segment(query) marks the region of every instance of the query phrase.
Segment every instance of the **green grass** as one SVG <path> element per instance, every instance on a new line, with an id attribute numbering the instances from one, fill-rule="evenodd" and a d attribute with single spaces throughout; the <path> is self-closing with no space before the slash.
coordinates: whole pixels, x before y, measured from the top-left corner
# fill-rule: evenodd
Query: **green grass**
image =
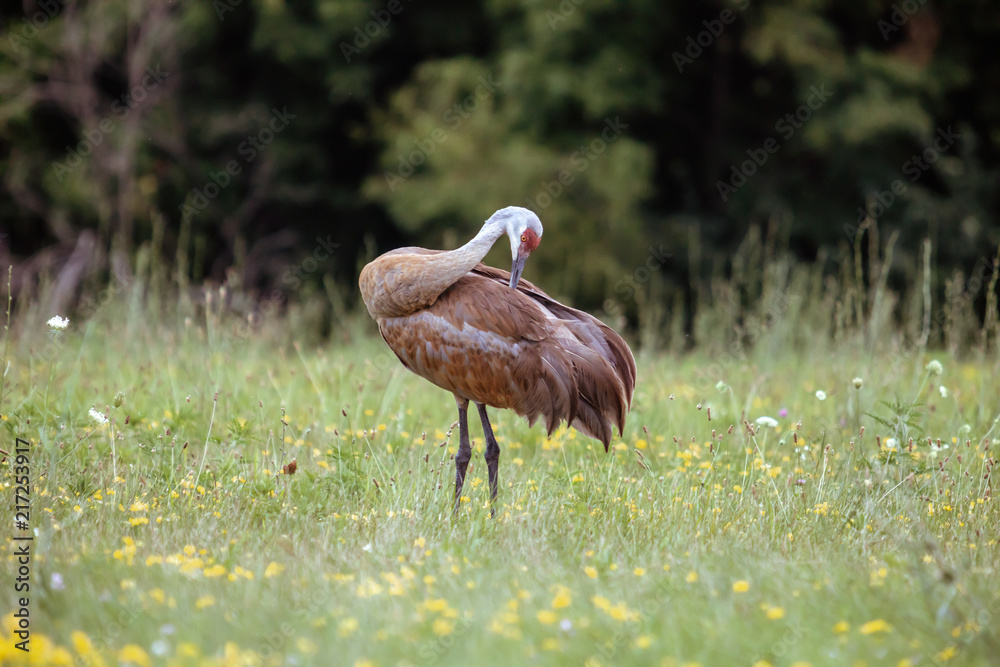
<path id="1" fill-rule="evenodd" d="M 991 664 L 1000 650 L 997 511 L 989 476 L 999 436 L 1000 386 L 996 359 L 956 360 L 942 353 L 943 376 L 923 370 L 929 358 L 892 348 L 871 355 L 862 345 L 823 343 L 810 350 L 760 343 L 746 355 L 638 355 L 638 388 L 624 434 L 606 455 L 601 444 L 564 429 L 550 439 L 511 413 L 493 412 L 502 453 L 498 518 L 490 520 L 481 431 L 473 416 L 474 455 L 459 517 L 451 515 L 457 433 L 447 435 L 457 415 L 451 396 L 405 371 L 367 325 L 336 328 L 330 344 L 283 342 L 270 328 L 295 332 L 295 321 L 277 321 L 245 338 L 226 336 L 224 320 L 149 319 L 112 306 L 58 334 L 25 324 L 12 337 L 2 405 L 4 450 L 19 436 L 31 441 L 33 551 L 30 608 L 33 664 L 100 664 L 120 661 L 138 664 L 411 665 L 529 664 L 874 665 Z M 10 617 L 3 623 L 0 663 L 27 662 L 8 637 Z M 5 496 L 15 493 L 10 457 L 0 466 Z M 17 597 L 4 578 L 0 611 L 15 610 Z M 880 400 L 912 407 L 898 421 Z M 765 414 L 779 421 L 778 427 L 746 427 Z M 13 542 L 4 540 L 5 562 L 14 571 Z M 100 426 L 87 415 L 92 406 L 111 420 Z M 295 474 L 277 474 L 294 459 Z"/>

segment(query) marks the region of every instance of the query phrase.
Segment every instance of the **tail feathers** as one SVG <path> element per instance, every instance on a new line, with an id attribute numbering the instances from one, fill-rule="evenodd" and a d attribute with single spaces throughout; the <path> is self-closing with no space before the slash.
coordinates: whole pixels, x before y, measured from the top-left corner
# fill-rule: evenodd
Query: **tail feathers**
<path id="1" fill-rule="evenodd" d="M 603 361 L 611 366 L 618 380 L 617 384 L 622 393 L 624 408 L 618 421 L 620 429 L 623 425 L 625 415 L 630 407 L 636 379 L 636 369 L 634 359 L 631 352 L 622 338 L 609 327 L 595 318 L 587 316 L 590 321 L 579 320 L 571 323 L 570 327 L 578 338 L 586 345 L 601 352 L 600 356 Z"/>
<path id="2" fill-rule="evenodd" d="M 541 372 L 537 377 L 536 386 L 524 395 L 525 400 L 516 409 L 532 424 L 540 417 L 544 417 L 548 434 L 552 434 L 561 422 L 565 422 L 590 437 L 600 440 L 608 450 L 614 426 L 622 433 L 627 412 L 629 408 L 630 388 L 624 385 L 616 369 L 600 352 L 580 341 L 561 339 L 558 344 L 550 347 L 543 345 L 540 351 Z"/>
<path id="3" fill-rule="evenodd" d="M 552 354 L 550 350 L 542 349 L 538 360 L 540 373 L 536 377 L 534 386 L 528 387 L 528 391 L 523 394 L 521 404 L 517 406 L 516 411 L 526 417 L 531 425 L 540 417 L 544 417 L 547 431 L 550 436 L 562 421 L 575 416 L 578 408 L 578 392 L 577 383 L 572 370 L 558 355 Z"/>
<path id="4" fill-rule="evenodd" d="M 556 381 L 549 386 L 554 385 L 561 405 L 565 408 L 559 411 L 560 418 L 570 423 L 575 419 L 579 408 L 579 384 L 573 367 L 565 363 L 559 356 L 545 349 L 542 354 L 542 360 L 546 373 L 553 377 Z M 550 419 L 547 425 L 550 435 L 559 424 L 559 419 Z"/>
<path id="5" fill-rule="evenodd" d="M 630 408 L 636 380 L 637 371 L 633 355 L 627 345 L 621 337 L 609 327 L 601 322 L 597 322 L 601 329 L 609 349 L 613 357 L 615 370 L 621 382 L 621 387 L 625 395 L 626 409 Z M 619 429 L 623 428 L 624 417 L 623 413 Z"/>
<path id="6" fill-rule="evenodd" d="M 622 429 L 625 415 L 630 407 L 636 380 L 636 367 L 633 355 L 625 342 L 615 331 L 595 317 L 536 294 L 536 299 L 550 312 L 558 318 L 563 326 L 585 347 L 597 353 L 601 359 L 612 367 L 618 379 L 618 385 L 622 391 L 625 408 L 617 422 Z"/>
<path id="7" fill-rule="evenodd" d="M 636 366 L 630 350 L 618 334 L 595 318 L 582 314 L 587 320 L 579 319 L 566 323 L 588 354 L 587 358 L 590 364 L 576 369 L 582 395 L 589 400 L 592 406 L 598 407 L 605 417 L 616 425 L 620 436 L 623 434 L 625 419 L 630 408 L 636 379 Z"/>
<path id="8" fill-rule="evenodd" d="M 608 451 L 610 442 L 612 435 L 612 429 L 610 424 L 593 406 L 584 401 L 577 418 L 570 424 L 576 429 L 589 437 L 599 440 L 604 444 L 606 453 Z"/>

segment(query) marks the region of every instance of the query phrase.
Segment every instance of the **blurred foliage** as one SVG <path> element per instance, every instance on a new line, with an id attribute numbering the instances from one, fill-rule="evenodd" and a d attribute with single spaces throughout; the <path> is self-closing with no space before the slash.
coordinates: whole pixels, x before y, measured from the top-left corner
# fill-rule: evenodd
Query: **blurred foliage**
<path id="1" fill-rule="evenodd" d="M 832 275 L 860 229 L 886 237 L 899 231 L 890 283 L 899 288 L 921 275 L 923 239 L 933 242 L 936 290 L 943 292 L 945 275 L 991 257 L 999 241 L 997 180 L 1000 156 L 1000 65 L 993 46 L 1000 32 L 1000 5 L 983 0 L 836 3 L 822 0 L 679 2 L 588 0 L 487 0 L 425 4 L 404 0 L 215 0 L 211 2 L 30 0 L 0 9 L 0 220 L 0 260 L 18 266 L 17 289 L 60 269 L 70 256 L 83 256 L 77 290 L 135 269 L 135 251 L 144 244 L 174 263 L 177 280 L 227 280 L 232 286 L 290 291 L 332 275 L 350 293 L 359 265 L 374 254 L 407 243 L 454 248 L 497 208 L 516 203 L 537 210 L 548 232 L 525 275 L 579 306 L 632 317 L 652 301 L 669 308 L 714 298 L 709 279 L 739 270 L 729 258 L 754 227 L 802 261 L 825 260 Z M 672 254 L 641 295 L 618 289 L 661 245 Z M 924 170 L 912 162 L 941 136 L 952 138 Z M 333 244 L 337 251 L 312 269 L 302 260 Z M 142 83 L 150 66 L 169 73 L 154 86 Z M 509 259 L 499 247 L 488 260 L 502 267 Z M 288 122 L 273 132 L 276 113 Z"/>

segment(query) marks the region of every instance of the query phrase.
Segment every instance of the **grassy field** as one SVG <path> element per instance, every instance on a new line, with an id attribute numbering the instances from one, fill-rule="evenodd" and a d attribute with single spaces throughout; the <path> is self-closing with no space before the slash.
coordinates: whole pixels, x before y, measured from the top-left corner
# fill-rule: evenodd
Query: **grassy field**
<path id="1" fill-rule="evenodd" d="M 860 345 L 819 343 L 812 349 L 760 344 L 745 354 L 638 355 L 639 382 L 626 430 L 607 455 L 600 444 L 563 429 L 550 438 L 510 413 L 495 412 L 494 423 L 502 449 L 498 517 L 490 520 L 479 422 L 470 420 L 475 448 L 460 515 L 450 515 L 457 433 L 453 398 L 403 369 L 365 322 L 346 326 L 325 345 L 297 335 L 294 319 L 270 323 L 286 332 L 283 340 L 259 330 L 235 337 L 225 320 L 181 315 L 154 322 L 140 308 L 105 308 L 60 332 L 20 325 L 8 343 L 0 447 L 13 455 L 17 436 L 30 445 L 30 654 L 15 649 L 15 617 L 2 618 L 0 664 L 101 665 L 476 665 L 480 664 L 673 665 L 987 665 L 1000 656 L 999 512 L 990 477 L 999 436 L 1000 388 L 997 360 L 887 349 L 874 354 Z M 15 458 L 0 463 L 6 525 L 13 526 Z M 0 603 L 3 614 L 20 608 L 12 581 L 5 573 Z M 16 542 L 4 538 L 6 572 L 17 573 Z"/>

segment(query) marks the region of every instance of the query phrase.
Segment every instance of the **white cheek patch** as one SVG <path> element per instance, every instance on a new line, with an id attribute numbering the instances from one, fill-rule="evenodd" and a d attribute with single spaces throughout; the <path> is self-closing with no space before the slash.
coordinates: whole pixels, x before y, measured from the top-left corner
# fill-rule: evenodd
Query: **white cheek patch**
<path id="1" fill-rule="evenodd" d="M 520 248 L 521 244 L 520 238 L 520 234 L 515 234 L 510 236 L 510 240 L 511 250 L 512 259 L 516 259 L 519 253 Z"/>

